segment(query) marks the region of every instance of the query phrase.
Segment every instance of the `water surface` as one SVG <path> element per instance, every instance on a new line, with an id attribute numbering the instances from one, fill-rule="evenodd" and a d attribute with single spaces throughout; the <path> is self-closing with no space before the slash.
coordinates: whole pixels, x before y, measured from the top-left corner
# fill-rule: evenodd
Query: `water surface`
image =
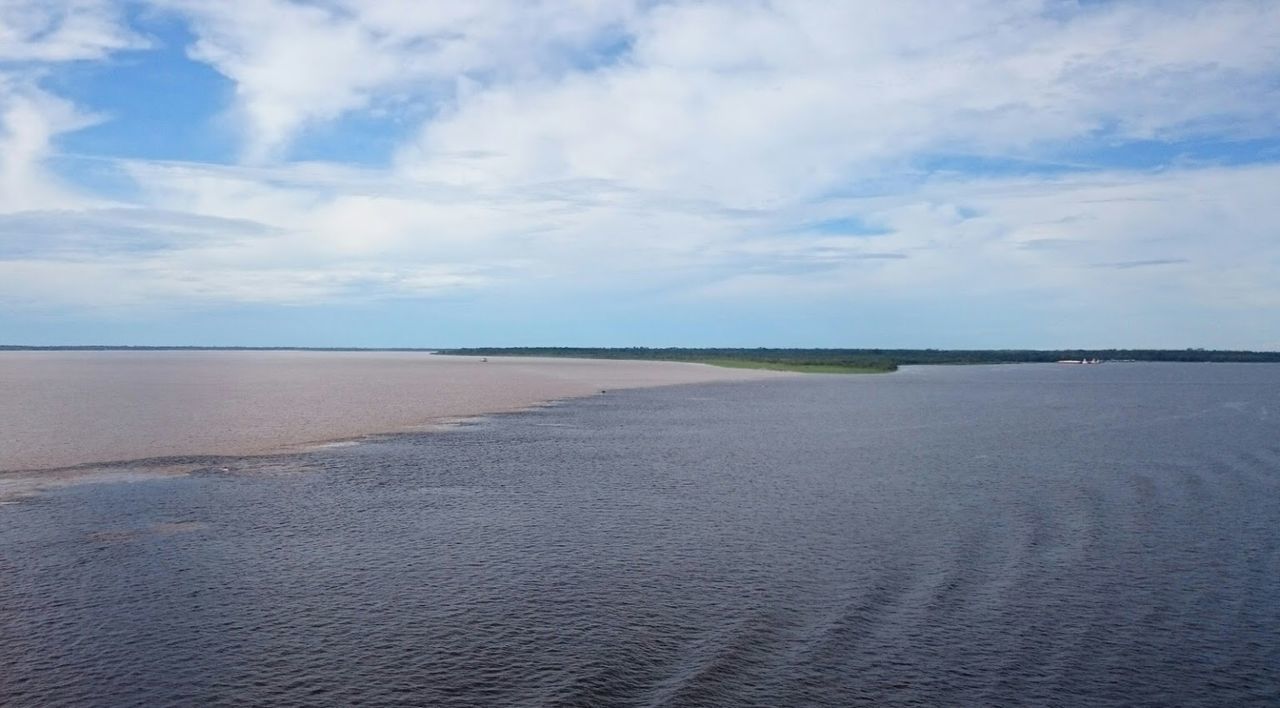
<path id="1" fill-rule="evenodd" d="M 1280 365 L 1145 365 L 913 368 L 887 376 L 825 376 L 628 391 L 490 419 L 447 433 L 408 435 L 305 455 L 229 462 L 187 478 L 70 487 L 0 509 L 0 700 L 7 705 L 993 705 L 1276 705 L 1280 694 Z"/>

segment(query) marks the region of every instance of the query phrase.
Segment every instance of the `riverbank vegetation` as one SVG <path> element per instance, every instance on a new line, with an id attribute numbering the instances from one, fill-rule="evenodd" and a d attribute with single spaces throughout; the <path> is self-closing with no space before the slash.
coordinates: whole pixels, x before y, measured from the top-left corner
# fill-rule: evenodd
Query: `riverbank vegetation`
<path id="1" fill-rule="evenodd" d="M 468 348 L 437 350 L 443 354 L 482 356 L 531 356 L 680 361 L 738 367 L 826 373 L 878 373 L 894 371 L 901 365 L 958 365 L 1024 363 L 1049 363 L 1066 360 L 1174 362 L 1223 362 L 1280 363 L 1280 352 L 1227 351 L 1198 349 L 1168 350 L 1138 349 L 1002 350 L 888 349 L 794 349 L 772 348 L 654 348 L 516 347 L 512 348 Z"/>

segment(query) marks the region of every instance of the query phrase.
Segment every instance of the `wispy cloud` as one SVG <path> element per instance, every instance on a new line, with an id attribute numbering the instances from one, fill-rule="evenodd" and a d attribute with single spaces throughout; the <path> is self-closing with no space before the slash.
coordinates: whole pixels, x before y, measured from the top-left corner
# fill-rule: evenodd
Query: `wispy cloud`
<path id="1" fill-rule="evenodd" d="M 258 162 L 280 155 L 300 131 L 356 110 L 395 110 L 418 101 L 444 101 L 479 80 L 495 81 L 554 76 L 574 69 L 575 61 L 601 50 L 634 12 L 631 2 L 479 2 L 436 4 L 428 8 L 401 0 L 340 0 L 330 3 L 300 3 L 289 0 L 265 0 L 247 5 L 180 0 L 158 0 L 158 4 L 189 17 L 199 38 L 189 50 L 192 58 L 209 64 L 238 84 L 235 109 L 245 128 L 247 159 Z"/>
<path id="2" fill-rule="evenodd" d="M 269 234 L 274 230 L 262 224 L 242 219 L 230 219 L 136 207 L 69 210 L 27 211 L 0 214 L 0 243 L 9 248 L 10 255 L 16 249 L 29 254 L 85 251 L 105 255 L 121 252 L 123 256 L 133 251 L 179 248 L 193 239 L 202 243 L 257 237 Z"/>
<path id="3" fill-rule="evenodd" d="M 146 48 L 148 42 L 122 23 L 123 6 L 110 0 L 5 0 L 0 6 L 0 62 L 59 62 L 100 59 L 120 50 Z"/>
<path id="4" fill-rule="evenodd" d="M 1187 259 L 1177 258 L 1158 258 L 1156 259 L 1150 259 L 1123 261 L 1098 264 L 1097 267 L 1110 268 L 1122 270 L 1189 263 Z"/>

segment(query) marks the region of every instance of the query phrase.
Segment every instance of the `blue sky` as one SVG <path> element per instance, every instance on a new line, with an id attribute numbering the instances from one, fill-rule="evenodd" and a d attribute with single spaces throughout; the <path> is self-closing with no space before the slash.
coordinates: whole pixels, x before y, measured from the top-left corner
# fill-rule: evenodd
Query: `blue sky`
<path id="1" fill-rule="evenodd" d="M 811 0 L 742 2 L 287 0 L 234 3 L 188 0 L 0 0 L 0 343 L 378 346 L 553 345 L 924 347 L 1194 347 L 1280 349 L 1280 7 L 1274 2 L 1112 2 L 1024 1 L 834 3 Z"/>

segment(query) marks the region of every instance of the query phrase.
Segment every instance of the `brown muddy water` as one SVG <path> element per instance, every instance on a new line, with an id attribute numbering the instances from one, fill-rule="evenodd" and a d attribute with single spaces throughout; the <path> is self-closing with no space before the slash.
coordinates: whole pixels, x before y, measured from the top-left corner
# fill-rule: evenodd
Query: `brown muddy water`
<path id="1" fill-rule="evenodd" d="M 0 352 L 0 472 L 170 456 L 251 454 L 278 450 L 293 445 L 416 429 L 453 418 L 520 409 L 544 401 L 588 395 L 605 390 L 687 383 L 772 378 L 779 374 L 679 363 L 559 359 L 453 357 L 414 352 L 180 351 L 156 352 L 10 352 Z"/>

